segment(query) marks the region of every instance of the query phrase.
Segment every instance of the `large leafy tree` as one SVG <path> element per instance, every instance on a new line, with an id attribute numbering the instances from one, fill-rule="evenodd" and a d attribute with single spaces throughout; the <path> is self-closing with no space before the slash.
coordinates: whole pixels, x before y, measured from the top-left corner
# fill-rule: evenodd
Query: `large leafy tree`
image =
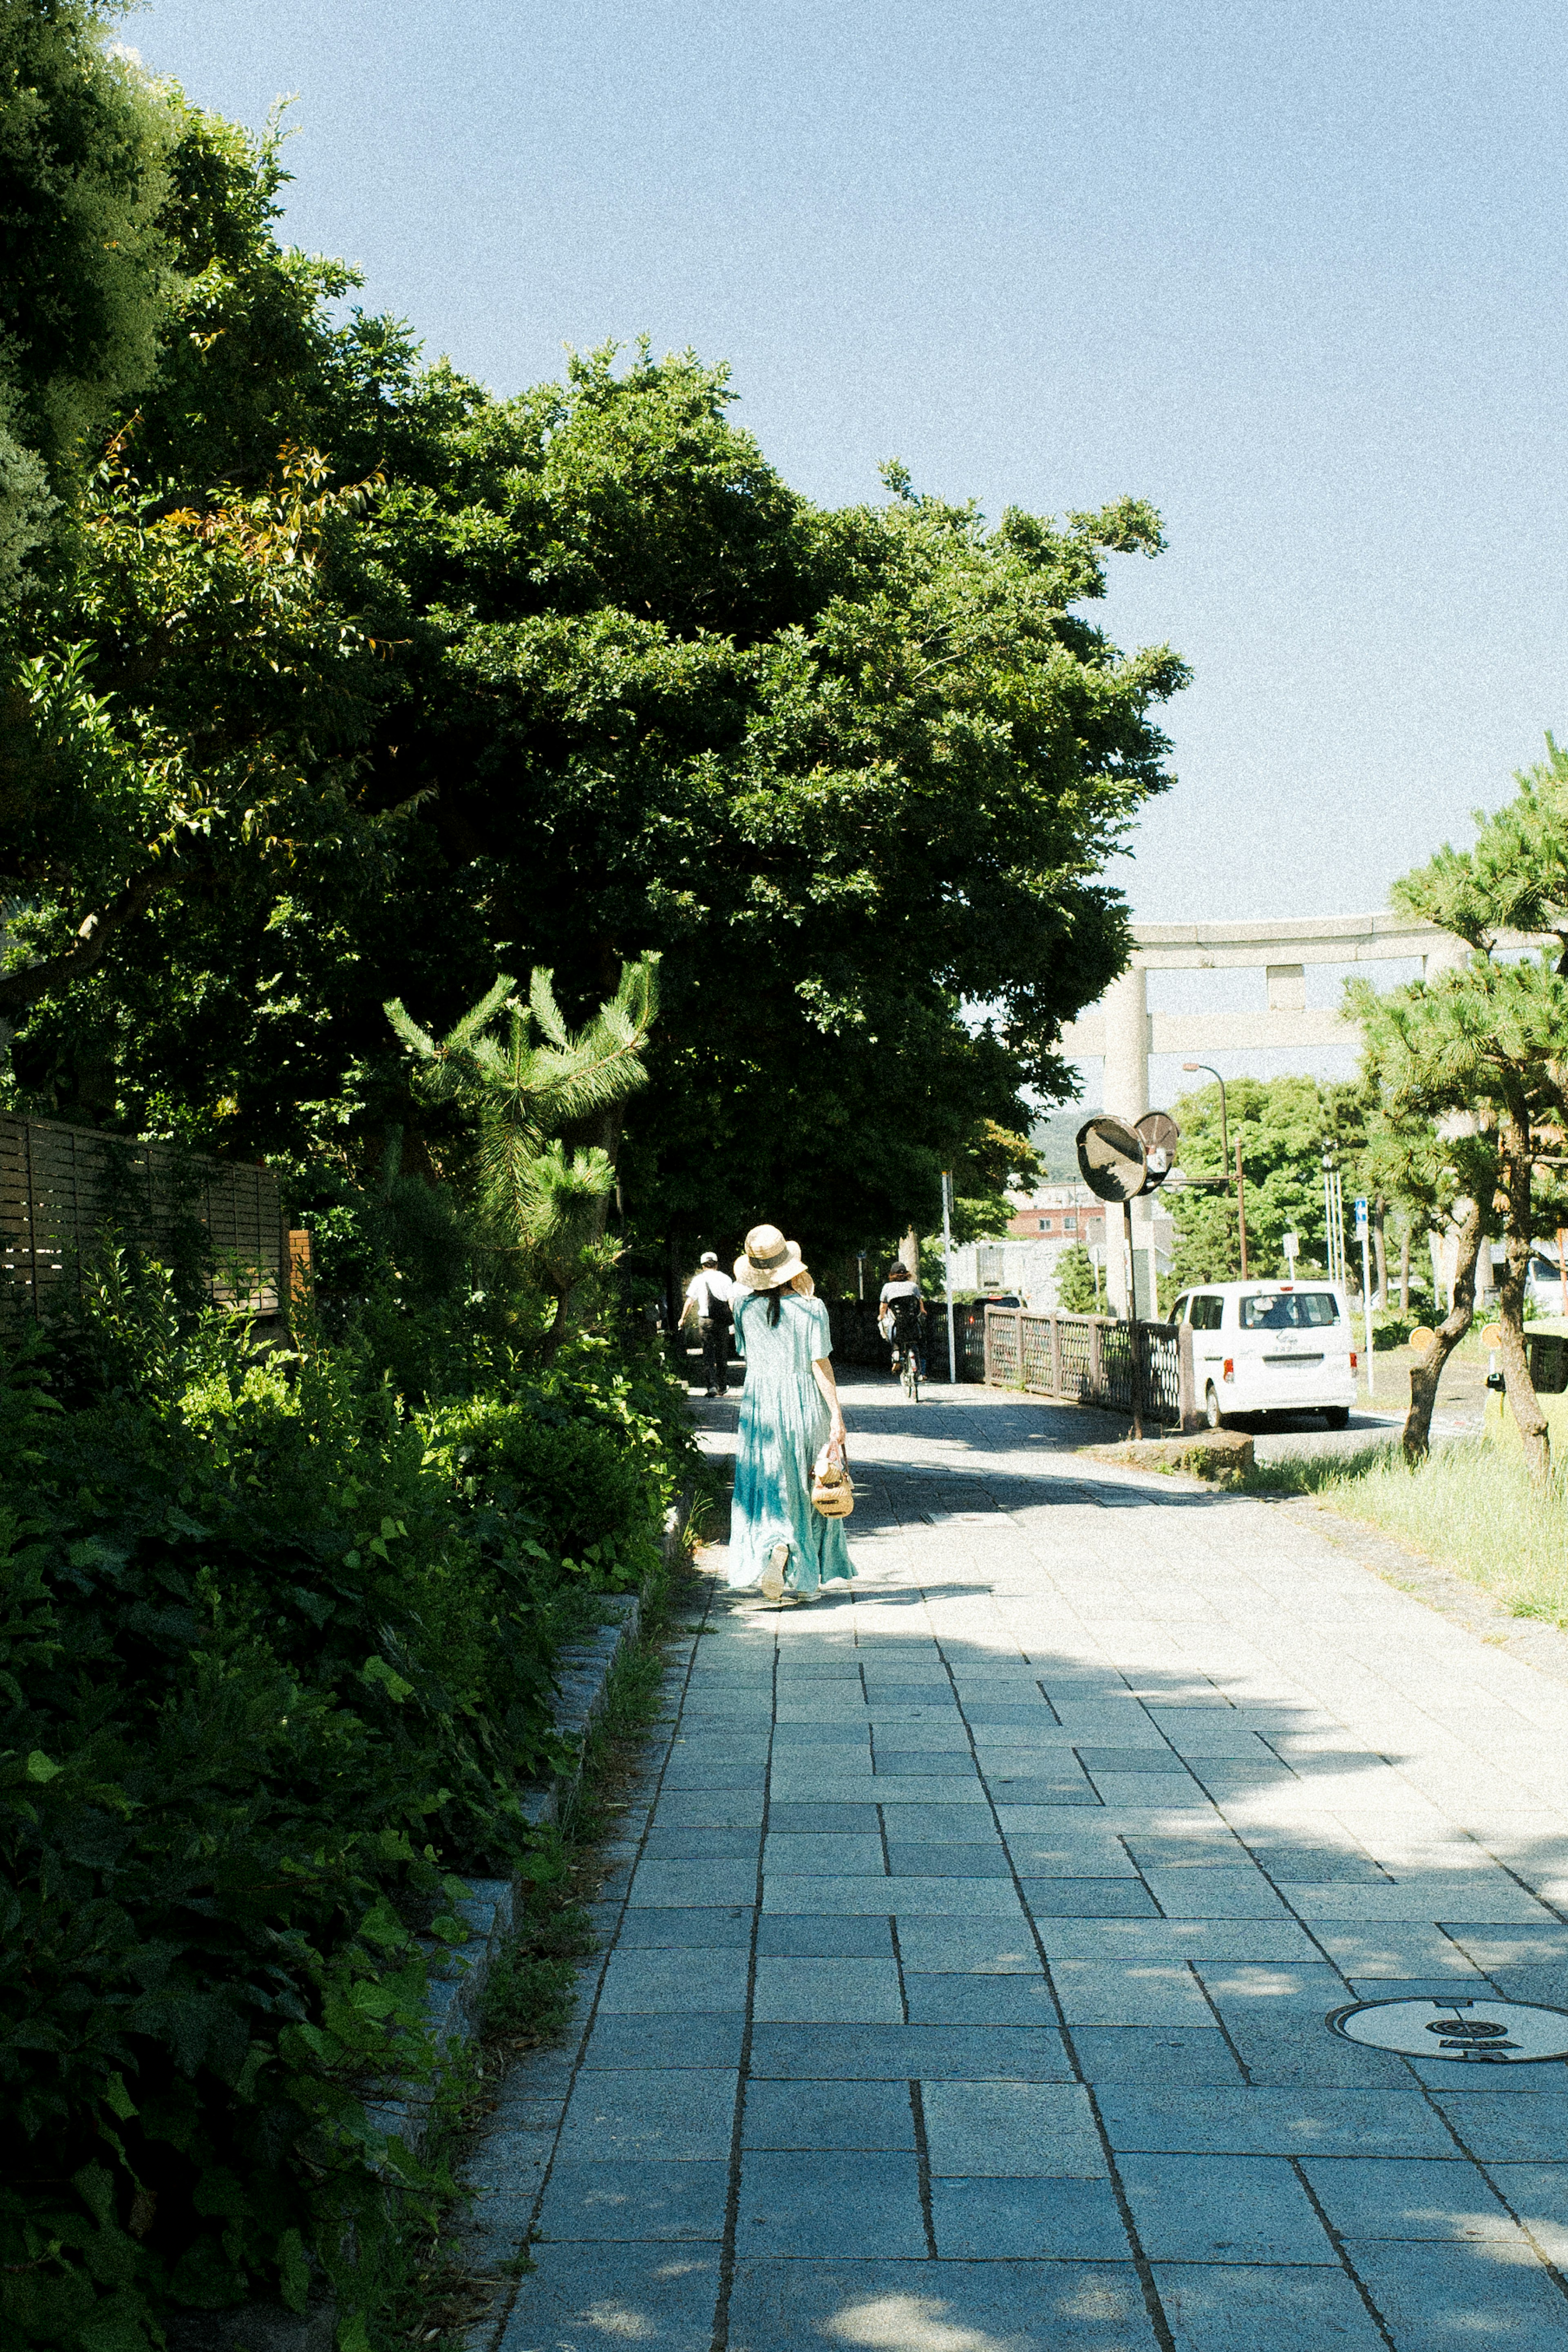
<path id="1" fill-rule="evenodd" d="M 472 404 L 440 434 L 424 480 L 391 484 L 363 542 L 394 607 L 377 634 L 405 643 L 380 782 L 389 803 L 416 793 L 446 992 L 479 978 L 479 944 L 516 942 L 551 964 L 566 1002 L 590 1003 L 629 952 L 662 951 L 664 1018 L 651 1055 L 655 1085 L 631 1115 L 625 1170 L 634 1211 L 661 1232 L 735 1232 L 765 1213 L 831 1247 L 935 1212 L 937 1174 L 994 1119 L 1016 1127 L 1019 1080 L 1062 1088 L 1056 1031 L 1121 965 L 1125 914 L 1101 869 L 1144 797 L 1165 782 L 1152 708 L 1185 677 L 1168 651 L 1122 657 L 1076 609 L 1103 593 L 1106 551 L 1159 548 L 1156 519 L 1133 502 L 1057 526 L 1013 513 L 990 530 L 973 510 L 917 497 L 896 468 L 888 506 L 823 513 L 789 491 L 731 419 L 724 371 L 639 353 L 625 371 L 605 352 L 515 403 Z M 989 1024 L 963 1019 L 966 1000 L 993 1007 Z"/>
<path id="2" fill-rule="evenodd" d="M 159 344 L 181 290 L 177 250 L 163 215 L 169 193 L 168 158 L 179 127 L 172 97 L 110 43 L 110 20 L 124 11 L 101 0 L 9 0 L 0 13 L 0 603 L 15 590 L 25 562 L 68 511 L 82 468 L 117 406 L 141 391 L 155 373 Z"/>
<path id="3" fill-rule="evenodd" d="M 90 926 L 66 827 L 34 798 L 17 821 L 56 846 L 56 868 L 30 870 L 17 1068 L 38 1104 L 304 1159 L 338 1141 L 351 1162 L 394 1126 L 440 1164 L 380 1006 L 398 995 L 446 1029 L 504 968 L 550 967 L 570 1022 L 603 1000 L 624 961 L 661 954 L 664 1012 L 619 1159 L 635 1241 L 733 1236 L 764 1213 L 808 1234 L 820 1255 L 936 1216 L 938 1170 L 984 1158 L 991 1129 L 1020 1126 L 1019 1086 L 1066 1091 L 1057 1032 L 1121 967 L 1126 912 L 1102 869 L 1146 797 L 1167 783 L 1155 709 L 1186 675 L 1167 649 L 1123 656 L 1088 619 L 1113 551 L 1157 552 L 1157 518 L 1135 501 L 1057 523 L 922 499 L 895 467 L 887 504 L 825 513 L 789 490 L 733 419 L 725 373 L 689 358 L 574 361 L 565 381 L 499 403 L 445 367 L 419 371 L 401 332 L 374 321 L 331 327 L 322 306 L 338 283 L 279 253 L 271 235 L 276 147 L 245 147 L 204 119 L 174 150 L 167 207 L 203 331 L 174 336 L 124 448 L 150 530 L 210 547 L 216 517 L 281 495 L 276 448 L 312 441 L 331 470 L 311 493 L 341 503 L 311 538 L 310 625 L 300 611 L 299 730 L 275 745 L 299 787 L 283 825 L 226 799 L 220 858 L 144 856 L 132 834 L 96 893 L 103 908 L 155 866 L 161 884 Z M 208 713 L 230 709 L 220 648 L 181 623 L 147 636 L 135 703 L 164 722 L 180 664 L 209 679 Z M 120 635 L 88 630 L 77 681 L 119 721 L 130 709 Z M 185 761 L 205 777 L 238 753 L 234 731 Z M 38 633 L 57 669 L 70 635 L 60 606 Z M 380 482 L 356 520 L 341 504 L 358 478 Z"/>

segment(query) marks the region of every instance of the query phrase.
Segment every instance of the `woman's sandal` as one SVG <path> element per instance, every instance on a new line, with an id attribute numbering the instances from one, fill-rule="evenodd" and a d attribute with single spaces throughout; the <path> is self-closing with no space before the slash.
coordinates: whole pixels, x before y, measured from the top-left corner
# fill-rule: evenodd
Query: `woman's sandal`
<path id="1" fill-rule="evenodd" d="M 759 1591 L 763 1600 L 775 1606 L 782 1604 L 785 1593 L 784 1572 L 788 1563 L 790 1549 L 788 1543 L 781 1541 L 773 1548 L 766 1569 L 759 1581 Z"/>

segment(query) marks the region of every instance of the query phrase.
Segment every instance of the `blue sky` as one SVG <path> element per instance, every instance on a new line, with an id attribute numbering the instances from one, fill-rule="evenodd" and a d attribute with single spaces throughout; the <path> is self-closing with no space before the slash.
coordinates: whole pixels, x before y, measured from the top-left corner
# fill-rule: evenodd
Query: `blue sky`
<path id="1" fill-rule="evenodd" d="M 153 0 L 122 36 L 200 101 L 256 123 L 279 93 L 299 92 L 286 234 L 360 265 L 368 305 L 405 314 L 429 345 L 503 393 L 558 371 L 563 348 L 637 335 L 732 362 L 743 420 L 792 483 L 826 502 L 879 496 L 878 462 L 896 454 L 929 490 L 1056 512 L 1136 491 L 1161 508 L 1171 545 L 1156 563 L 1118 559 L 1105 617 L 1121 642 L 1171 641 L 1196 671 L 1168 719 L 1178 785 L 1145 816 L 1123 878 L 1138 917 L 1353 912 L 1383 904 L 1392 878 L 1500 798 L 1549 726 L 1568 733 L 1564 98 L 1568 16 L 1560 5 L 1342 0 L 1214 5 L 1200 0 Z"/>

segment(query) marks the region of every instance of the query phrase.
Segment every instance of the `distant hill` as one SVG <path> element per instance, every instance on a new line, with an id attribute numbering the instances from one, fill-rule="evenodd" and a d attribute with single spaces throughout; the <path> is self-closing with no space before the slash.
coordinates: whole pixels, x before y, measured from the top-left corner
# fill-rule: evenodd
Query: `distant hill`
<path id="1" fill-rule="evenodd" d="M 1043 1157 L 1046 1181 L 1054 1182 L 1077 1181 L 1079 1177 L 1075 1144 L 1076 1134 L 1086 1119 L 1094 1115 L 1095 1107 L 1088 1105 L 1069 1105 L 1045 1114 L 1029 1129 L 1029 1139 Z"/>

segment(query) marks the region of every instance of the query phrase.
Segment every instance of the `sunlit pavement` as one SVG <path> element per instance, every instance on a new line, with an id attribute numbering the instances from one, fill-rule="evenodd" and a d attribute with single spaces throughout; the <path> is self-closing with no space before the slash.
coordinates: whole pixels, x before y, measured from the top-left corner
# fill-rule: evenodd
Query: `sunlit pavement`
<path id="1" fill-rule="evenodd" d="M 529 2242 L 537 2265 L 473 2341 L 510 2352 L 772 2352 L 838 2345 L 909 2352 L 1328 2352 L 1568 2345 L 1568 2083 L 1563 2063 L 1485 2066 L 1360 2049 L 1327 2030 L 1326 2014 L 1353 2000 L 1464 1991 L 1568 2004 L 1568 1691 L 1373 1576 L 1290 1511 L 1085 1463 L 1068 1412 L 973 1389 L 910 1407 L 889 1382 L 846 1385 L 858 1489 L 855 1588 L 779 1612 L 712 1582 L 702 1630 L 675 1647 L 662 1725 L 618 1842 L 573 2042 L 513 2073 L 477 2172 L 481 2252 L 498 2271 Z M 734 1403 L 697 1407 L 711 1450 L 733 1444 Z"/>

